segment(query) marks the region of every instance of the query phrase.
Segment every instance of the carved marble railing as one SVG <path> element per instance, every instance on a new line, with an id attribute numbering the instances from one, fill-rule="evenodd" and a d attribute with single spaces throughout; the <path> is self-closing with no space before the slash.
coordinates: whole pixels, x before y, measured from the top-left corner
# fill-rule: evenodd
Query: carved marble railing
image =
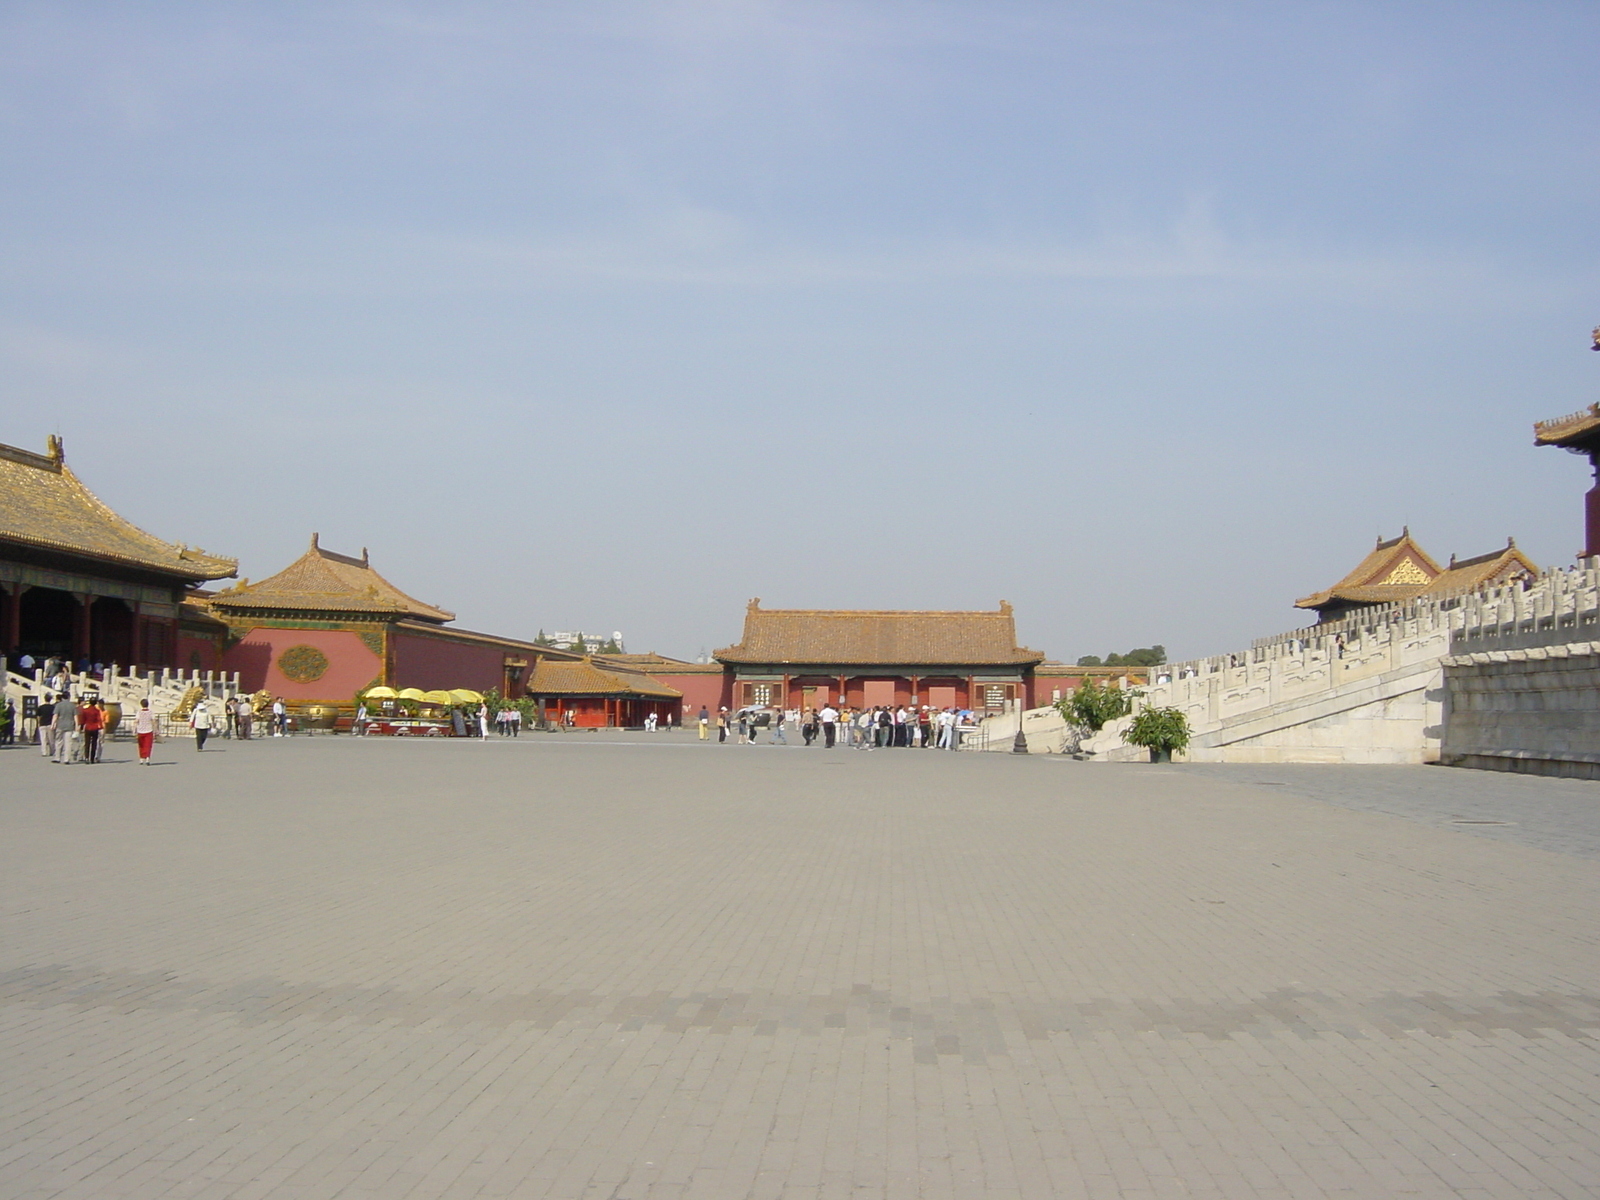
<path id="1" fill-rule="evenodd" d="M 113 663 L 101 676 L 83 672 L 67 675 L 67 692 L 76 698 L 92 691 L 106 701 L 121 704 L 126 712 L 143 699 L 149 699 L 154 713 L 163 718 L 177 707 L 188 690 L 198 686 L 208 698 L 219 701 L 238 693 L 240 675 L 236 672 L 163 670 L 140 673 L 124 673 Z M 24 698 L 31 697 L 38 701 L 46 694 L 59 695 L 61 690 L 56 680 L 47 680 L 42 669 L 21 673 L 8 669 L 4 671 L 4 694 L 14 705 L 19 716 L 24 711 Z M 130 723 L 120 727 L 119 732 L 127 732 Z"/>

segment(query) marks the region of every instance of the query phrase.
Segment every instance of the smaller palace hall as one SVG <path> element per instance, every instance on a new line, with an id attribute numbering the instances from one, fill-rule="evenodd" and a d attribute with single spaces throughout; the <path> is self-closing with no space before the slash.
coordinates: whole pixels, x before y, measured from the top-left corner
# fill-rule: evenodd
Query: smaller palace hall
<path id="1" fill-rule="evenodd" d="M 1022 697 L 1031 704 L 1034 672 L 1046 656 L 1017 644 L 1012 607 L 1003 601 L 996 611 L 763 610 L 758 599 L 749 602 L 741 642 L 715 652 L 714 658 L 725 667 L 736 705 L 769 704 L 801 709 L 828 704 L 858 706 L 925 704 L 940 708 L 1000 709 Z"/>

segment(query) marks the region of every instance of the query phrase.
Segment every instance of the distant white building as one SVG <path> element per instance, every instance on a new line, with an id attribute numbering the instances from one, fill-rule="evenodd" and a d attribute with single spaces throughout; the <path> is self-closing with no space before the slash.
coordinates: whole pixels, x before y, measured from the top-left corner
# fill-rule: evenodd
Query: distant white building
<path id="1" fill-rule="evenodd" d="M 592 634 L 580 631 L 556 631 L 548 635 L 549 643 L 558 648 L 573 650 L 581 650 L 587 653 L 597 653 L 610 642 L 615 644 L 615 653 L 625 653 L 625 643 L 621 631 L 613 631 L 608 638 L 603 635 Z"/>

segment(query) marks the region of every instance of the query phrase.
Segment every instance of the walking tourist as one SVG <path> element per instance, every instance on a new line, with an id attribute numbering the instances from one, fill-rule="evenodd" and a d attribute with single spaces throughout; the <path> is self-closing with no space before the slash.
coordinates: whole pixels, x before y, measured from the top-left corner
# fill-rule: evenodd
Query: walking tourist
<path id="1" fill-rule="evenodd" d="M 86 764 L 98 763 L 100 759 L 100 747 L 101 737 L 104 726 L 104 713 L 97 698 L 87 699 L 79 713 L 79 722 L 83 737 L 83 758 Z"/>
<path id="2" fill-rule="evenodd" d="M 53 756 L 55 748 L 55 707 L 53 694 L 46 692 L 38 709 L 37 718 L 38 737 L 42 755 L 48 759 Z"/>
<path id="3" fill-rule="evenodd" d="M 251 740 L 253 731 L 253 699 L 249 695 L 241 693 L 237 696 L 235 701 L 237 712 L 236 717 L 240 740 Z"/>
<path id="4" fill-rule="evenodd" d="M 718 739 L 719 744 L 726 743 L 729 729 L 728 709 L 724 706 L 720 706 L 717 719 Z"/>
<path id="5" fill-rule="evenodd" d="M 134 731 L 136 735 L 138 750 L 138 761 L 140 765 L 150 765 L 151 756 L 156 730 L 156 719 L 147 698 L 140 701 L 140 707 L 135 716 Z"/>
<path id="6" fill-rule="evenodd" d="M 489 720 L 488 709 L 486 703 L 481 703 L 478 712 L 478 736 L 486 742 L 489 736 Z"/>
<path id="7" fill-rule="evenodd" d="M 709 712 L 706 706 L 702 705 L 698 715 L 698 736 L 699 740 L 709 740 Z"/>
<path id="8" fill-rule="evenodd" d="M 71 763 L 74 759 L 77 737 L 77 706 L 66 693 L 62 693 L 55 706 L 55 762 L 60 763 Z"/>
<path id="9" fill-rule="evenodd" d="M 368 708 L 363 700 L 358 707 L 352 726 L 352 735 L 357 736 L 363 736 L 369 719 Z"/>
<path id="10" fill-rule="evenodd" d="M 787 745 L 786 731 L 787 711 L 780 709 L 773 715 L 773 743 Z"/>
<path id="11" fill-rule="evenodd" d="M 516 738 L 520 736 L 520 731 L 523 721 L 523 713 L 521 708 L 517 707 L 512 707 L 509 712 L 509 726 L 512 738 Z"/>
<path id="12" fill-rule="evenodd" d="M 823 707 L 819 715 L 824 741 L 825 748 L 834 748 L 836 741 L 838 710 L 830 704 Z"/>
<path id="13" fill-rule="evenodd" d="M 195 734 L 197 752 L 203 751 L 213 723 L 213 717 L 207 700 L 203 698 L 196 702 L 191 714 L 189 723 Z"/>
<path id="14" fill-rule="evenodd" d="M 287 736 L 288 719 L 286 706 L 281 696 L 274 698 L 271 710 L 274 731 L 272 736 L 277 737 Z"/>

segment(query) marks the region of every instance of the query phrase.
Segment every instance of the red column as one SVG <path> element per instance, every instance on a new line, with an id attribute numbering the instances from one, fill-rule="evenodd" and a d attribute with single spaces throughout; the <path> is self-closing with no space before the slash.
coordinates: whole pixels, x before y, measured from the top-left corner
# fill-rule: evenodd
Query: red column
<path id="1" fill-rule="evenodd" d="M 1595 468 L 1596 484 L 1585 495 L 1585 544 L 1584 557 L 1592 557 L 1600 554 L 1600 453 L 1590 456 Z"/>

